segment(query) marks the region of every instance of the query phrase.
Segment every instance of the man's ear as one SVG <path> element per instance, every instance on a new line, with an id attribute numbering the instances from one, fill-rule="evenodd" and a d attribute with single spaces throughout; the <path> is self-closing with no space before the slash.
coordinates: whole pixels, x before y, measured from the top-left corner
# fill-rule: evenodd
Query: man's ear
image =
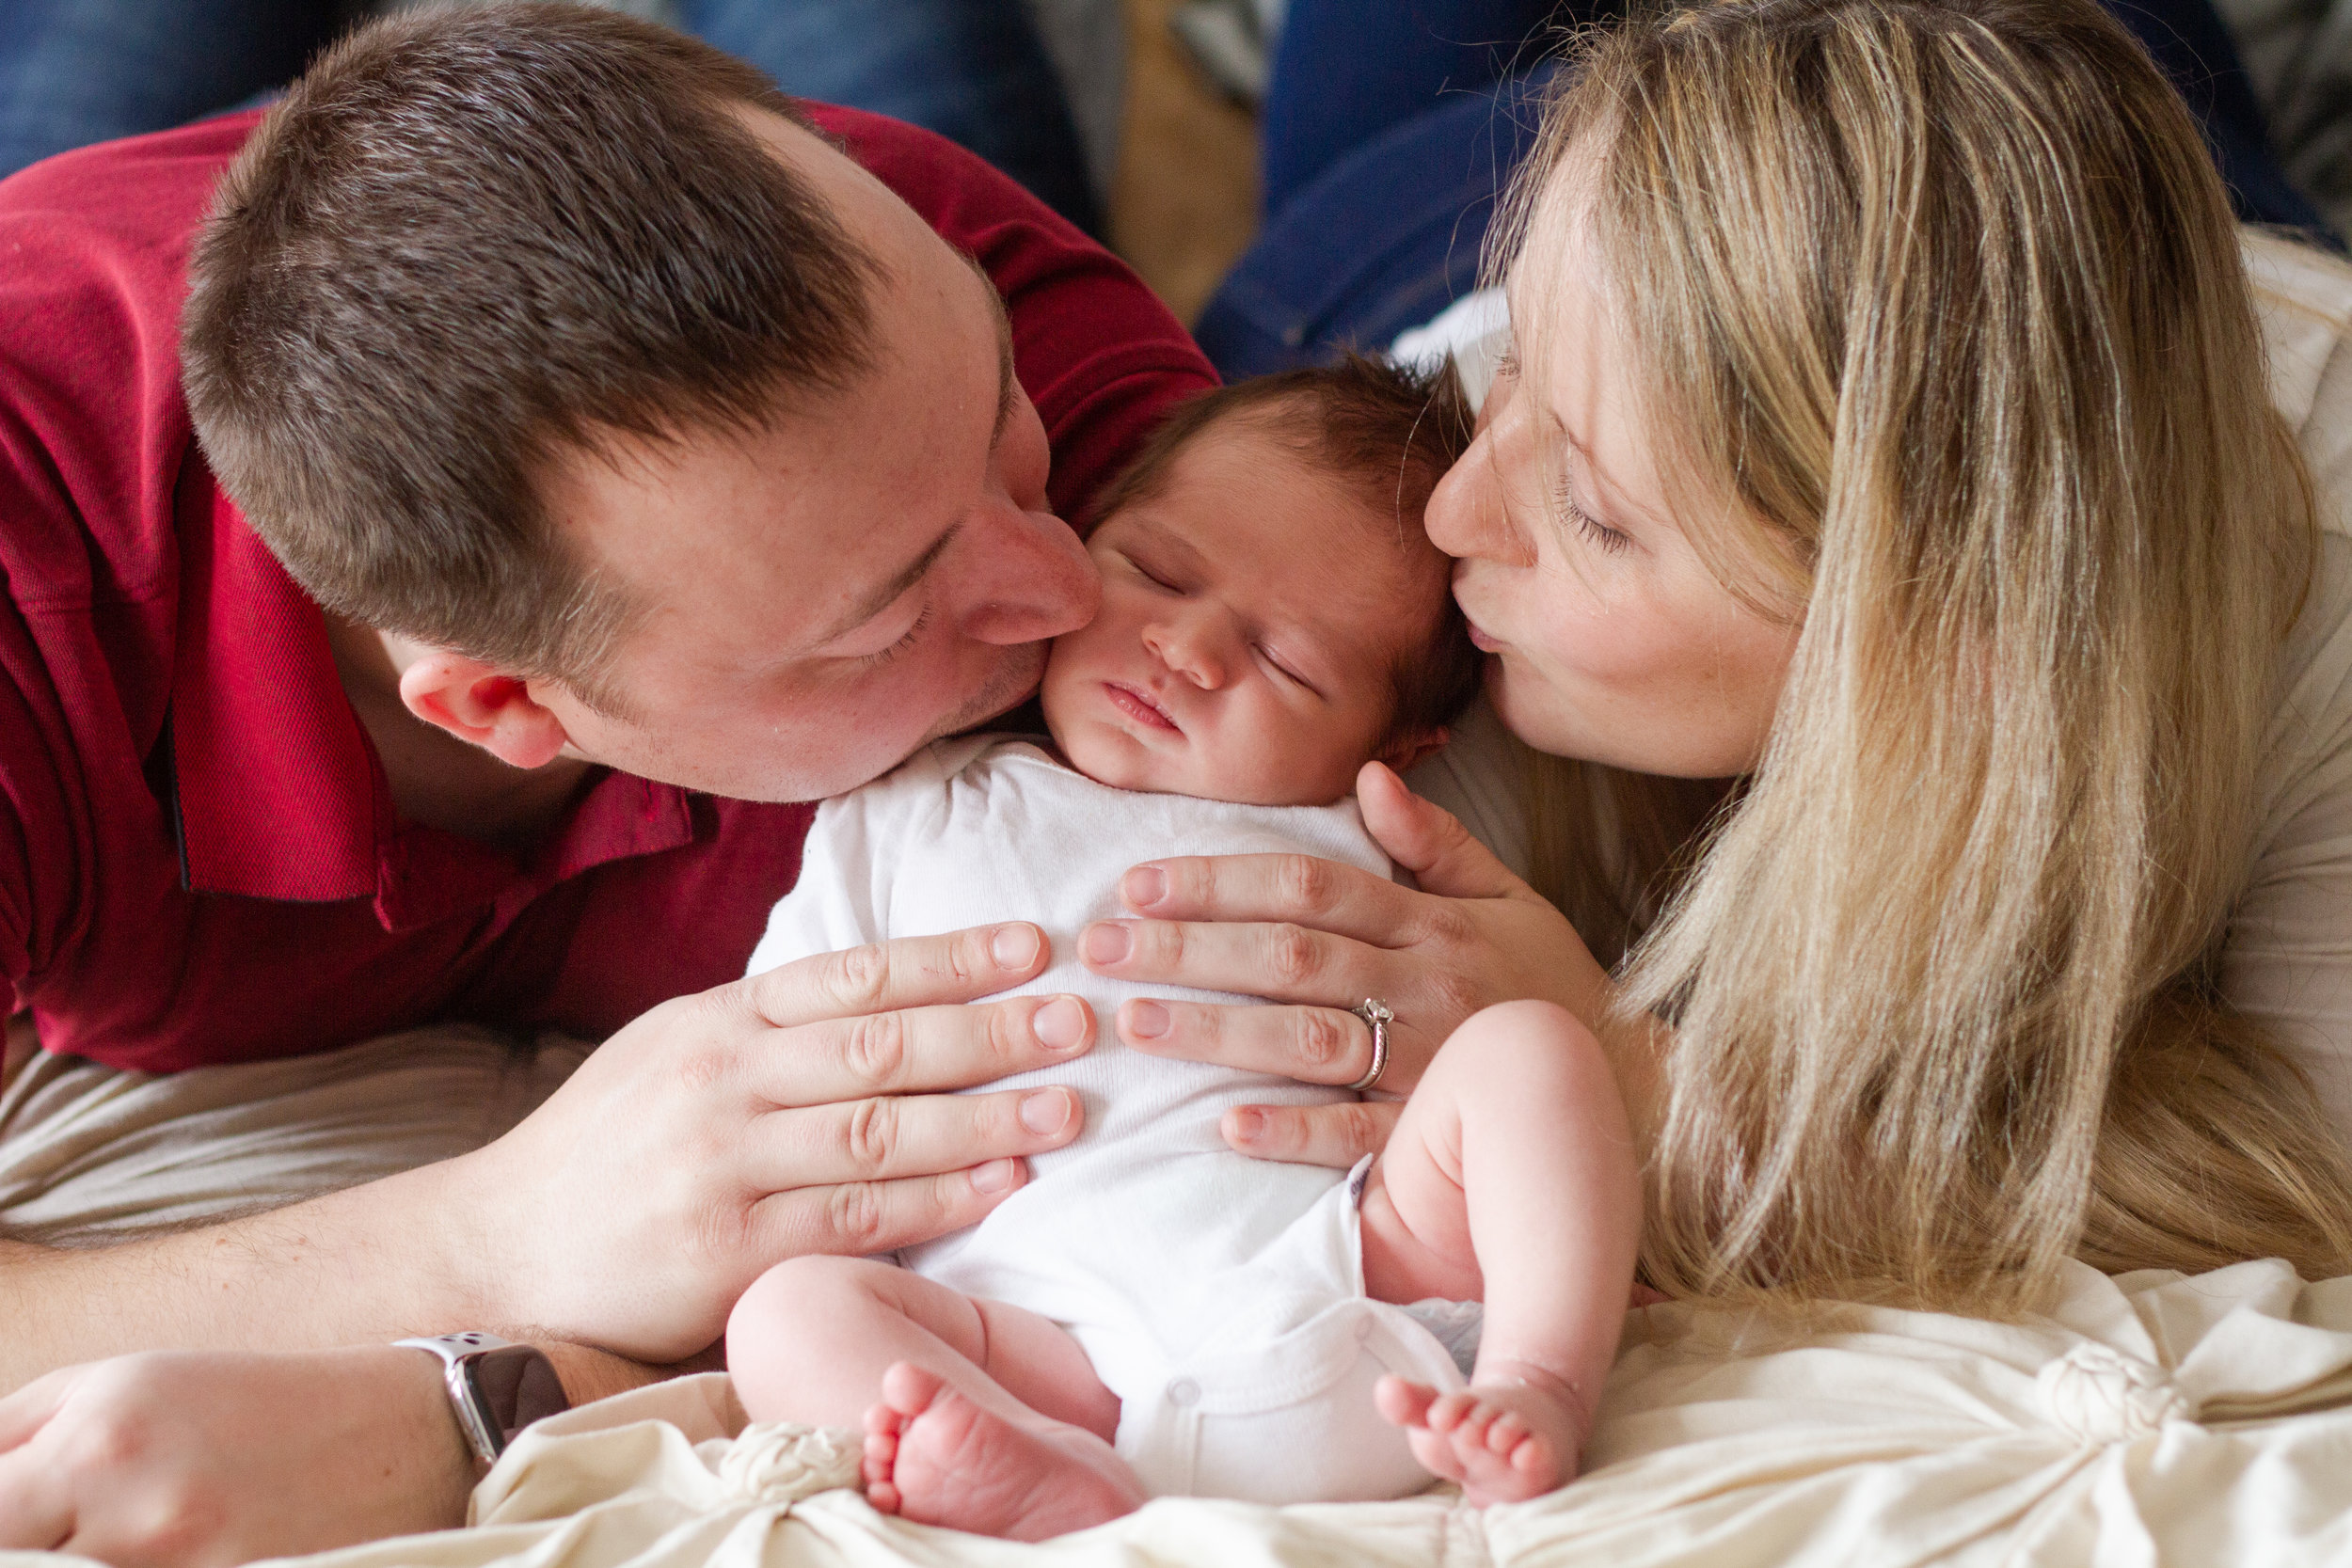
<path id="1" fill-rule="evenodd" d="M 1442 749 L 1450 740 L 1450 731 L 1444 726 L 1432 729 L 1409 732 L 1394 738 L 1373 759 L 1381 762 L 1401 774 Z"/>
<path id="2" fill-rule="evenodd" d="M 410 663 L 401 674 L 399 689 L 402 702 L 415 717 L 486 751 L 514 767 L 530 770 L 555 759 L 570 739 L 560 719 L 534 699 L 526 681 L 513 673 L 456 653 L 435 649 Z"/>

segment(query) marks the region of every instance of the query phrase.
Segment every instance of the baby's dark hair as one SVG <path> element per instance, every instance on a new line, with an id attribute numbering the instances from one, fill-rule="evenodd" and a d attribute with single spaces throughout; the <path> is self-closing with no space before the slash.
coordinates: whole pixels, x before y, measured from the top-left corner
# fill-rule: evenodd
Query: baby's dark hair
<path id="1" fill-rule="evenodd" d="M 1093 521 L 1160 492 L 1179 453 L 1206 429 L 1243 418 L 1289 443 L 1358 495 L 1375 515 L 1393 522 L 1398 547 L 1444 561 L 1424 532 L 1424 509 L 1438 480 L 1470 445 L 1473 419 L 1451 364 L 1433 375 L 1351 352 L 1334 364 L 1270 373 L 1213 390 L 1180 404 L 1150 436 L 1134 460 L 1099 495 L 1089 515 Z M 1426 638 L 1401 650 L 1394 674 L 1394 709 L 1382 743 L 1449 725 L 1479 692 L 1483 665 L 1459 608 L 1448 592 Z"/>

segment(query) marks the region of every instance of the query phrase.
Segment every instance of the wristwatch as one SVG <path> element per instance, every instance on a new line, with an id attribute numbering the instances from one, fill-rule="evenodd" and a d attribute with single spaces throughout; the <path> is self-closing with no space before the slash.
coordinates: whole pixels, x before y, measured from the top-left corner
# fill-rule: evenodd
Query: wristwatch
<path id="1" fill-rule="evenodd" d="M 533 1346 L 514 1343 L 483 1332 L 471 1331 L 394 1341 L 396 1347 L 426 1351 L 443 1361 L 445 1387 L 456 1420 L 477 1460 L 485 1468 L 494 1463 L 514 1436 L 532 1422 L 569 1408 L 569 1402 L 551 1362 Z"/>

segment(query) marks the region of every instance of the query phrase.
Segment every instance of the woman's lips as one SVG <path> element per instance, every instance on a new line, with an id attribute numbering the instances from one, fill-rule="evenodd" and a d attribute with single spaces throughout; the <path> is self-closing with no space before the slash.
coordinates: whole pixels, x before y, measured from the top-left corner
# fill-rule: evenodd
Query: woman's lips
<path id="1" fill-rule="evenodd" d="M 1140 722 L 1173 733 L 1182 733 L 1179 727 L 1146 691 L 1116 682 L 1104 682 L 1104 689 L 1114 705 Z"/>
<path id="2" fill-rule="evenodd" d="M 1503 644 L 1486 633 L 1473 621 L 1466 621 L 1469 636 L 1474 646 L 1485 653 L 1498 653 Z"/>

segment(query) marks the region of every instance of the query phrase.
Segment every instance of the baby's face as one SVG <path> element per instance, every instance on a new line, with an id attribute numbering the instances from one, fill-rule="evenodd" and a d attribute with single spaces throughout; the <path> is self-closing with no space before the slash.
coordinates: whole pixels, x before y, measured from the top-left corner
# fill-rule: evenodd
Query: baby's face
<path id="1" fill-rule="evenodd" d="M 1100 523 L 1088 545 L 1104 580 L 1103 607 L 1091 624 L 1055 641 L 1041 694 L 1047 723 L 1068 761 L 1091 778 L 1122 788 L 1262 804 L 1326 804 L 1350 792 L 1359 768 L 1375 754 L 1392 710 L 1397 650 L 1433 623 L 1437 598 L 1360 499 L 1275 439 L 1237 420 L 1202 430 L 1173 460 L 1157 493 L 1132 502 Z"/>

